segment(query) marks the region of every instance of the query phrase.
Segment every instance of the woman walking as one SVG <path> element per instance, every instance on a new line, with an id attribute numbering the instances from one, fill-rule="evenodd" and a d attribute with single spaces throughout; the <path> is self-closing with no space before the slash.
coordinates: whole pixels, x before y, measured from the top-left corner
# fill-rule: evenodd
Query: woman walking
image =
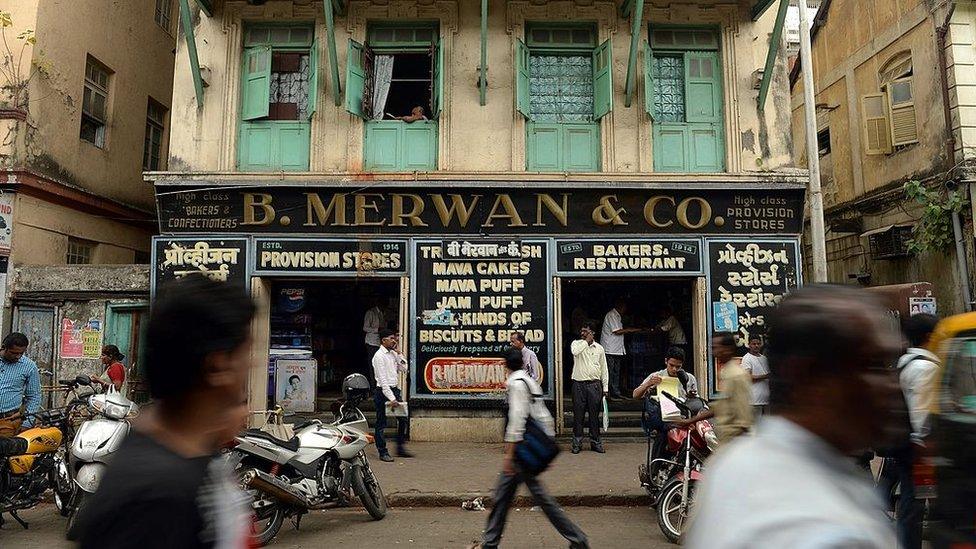
<path id="1" fill-rule="evenodd" d="M 119 392 L 123 392 L 123 388 L 126 380 L 126 370 L 121 361 L 125 358 L 116 345 L 104 345 L 100 359 L 105 368 L 101 375 L 93 381 L 107 387 L 111 385 Z"/>

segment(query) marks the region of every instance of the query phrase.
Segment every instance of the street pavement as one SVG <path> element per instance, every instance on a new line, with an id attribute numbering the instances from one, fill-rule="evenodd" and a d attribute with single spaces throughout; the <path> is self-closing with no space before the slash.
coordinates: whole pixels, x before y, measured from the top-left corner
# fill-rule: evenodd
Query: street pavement
<path id="1" fill-rule="evenodd" d="M 357 549 L 377 547 L 394 547 L 428 549 L 457 549 L 465 547 L 479 539 L 488 515 L 487 511 L 465 511 L 458 508 L 401 508 L 392 510 L 383 521 L 373 521 L 362 509 L 345 509 L 313 512 L 303 518 L 300 530 L 296 531 L 291 523 L 286 523 L 278 536 L 268 547 L 286 549 L 317 549 L 323 547 Z M 659 529 L 652 511 L 645 507 L 610 507 L 602 508 L 577 507 L 565 509 L 587 534 L 593 548 L 625 548 L 662 549 L 676 547 L 667 543 Z M 44 549 L 67 548 L 73 546 L 63 538 L 65 522 L 51 505 L 42 505 L 21 515 L 32 524 L 30 530 L 22 530 L 19 525 L 8 523 L 0 532 L 0 546 L 21 549 Z M 540 509 L 518 508 L 511 511 L 502 547 L 516 549 L 553 549 L 566 547 L 566 543 L 549 524 Z"/>

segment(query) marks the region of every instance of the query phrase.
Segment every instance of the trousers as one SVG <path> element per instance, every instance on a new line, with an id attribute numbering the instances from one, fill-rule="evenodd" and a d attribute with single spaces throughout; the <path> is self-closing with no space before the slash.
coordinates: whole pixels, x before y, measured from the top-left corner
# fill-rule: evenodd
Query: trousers
<path id="1" fill-rule="evenodd" d="M 535 502 L 543 511 L 551 523 L 564 538 L 569 541 L 572 548 L 588 548 L 588 539 L 579 527 L 567 516 L 563 510 L 548 493 L 536 477 L 526 476 L 519 473 L 512 475 L 500 473 L 494 496 L 494 505 L 490 513 L 483 539 L 482 547 L 488 549 L 497 548 L 501 540 L 507 517 L 513 500 L 521 483 L 526 485 L 533 497 Z"/>
<path id="2" fill-rule="evenodd" d="M 584 416 L 588 414 L 589 437 L 591 444 L 599 444 L 601 440 L 600 434 L 602 406 L 602 382 L 598 379 L 588 381 L 574 381 L 572 390 L 573 404 L 573 435 L 575 444 L 579 444 L 583 435 Z"/>
<path id="3" fill-rule="evenodd" d="M 620 373 L 624 355 L 615 355 L 607 354 L 606 357 L 608 369 L 610 396 L 617 398 L 621 397 L 620 384 Z"/>
<path id="4" fill-rule="evenodd" d="M 374 428 L 375 444 L 380 455 L 388 454 L 386 442 L 383 432 L 387 426 L 387 412 L 388 408 L 385 404 L 389 401 L 378 387 L 374 394 L 374 402 L 376 410 L 376 419 Z M 397 430 L 396 443 L 398 452 L 402 452 L 406 439 L 409 417 L 397 417 Z M 398 402 L 402 400 L 400 388 L 390 388 Z"/>

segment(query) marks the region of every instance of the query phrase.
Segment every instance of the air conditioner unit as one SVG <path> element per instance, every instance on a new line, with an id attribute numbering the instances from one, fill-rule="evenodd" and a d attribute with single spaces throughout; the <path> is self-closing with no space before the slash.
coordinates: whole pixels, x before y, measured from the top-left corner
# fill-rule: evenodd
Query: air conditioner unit
<path id="1" fill-rule="evenodd" d="M 912 237 L 912 224 L 893 225 L 865 232 L 861 236 L 869 239 L 869 249 L 872 259 L 891 259 L 909 256 L 909 243 Z"/>

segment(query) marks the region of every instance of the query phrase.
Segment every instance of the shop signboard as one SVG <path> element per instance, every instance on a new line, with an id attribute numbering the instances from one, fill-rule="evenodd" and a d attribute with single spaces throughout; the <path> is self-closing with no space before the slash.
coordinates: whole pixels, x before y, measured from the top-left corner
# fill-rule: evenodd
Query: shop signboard
<path id="1" fill-rule="evenodd" d="M 765 335 L 767 315 L 793 287 L 798 287 L 800 271 L 798 247 L 796 240 L 765 241 L 754 240 L 712 240 L 708 243 L 710 298 L 713 320 L 712 332 L 719 331 L 714 324 L 721 322 L 723 327 L 732 328 L 739 347 L 746 347 L 750 335 Z M 736 315 L 735 319 L 723 320 L 730 310 Z"/>
<path id="2" fill-rule="evenodd" d="M 379 275 L 403 275 L 406 271 L 406 241 L 372 240 L 297 239 L 279 238 L 256 238 L 255 243 L 255 252 L 253 260 L 253 273 L 259 275 L 272 275 L 276 274 L 321 276 L 326 275 L 366 276 Z"/>
<path id="3" fill-rule="evenodd" d="M 154 237 L 153 242 L 152 274 L 151 287 L 153 292 L 167 282 L 192 275 L 202 275 L 218 281 L 231 283 L 246 288 L 247 284 L 246 268 L 247 262 L 247 240 L 243 238 L 216 238 L 200 237 L 180 238 Z"/>
<path id="4" fill-rule="evenodd" d="M 652 275 L 688 275 L 701 274 L 702 270 L 701 254 L 703 245 L 699 239 L 638 239 L 616 238 L 597 240 L 556 240 L 556 274 L 570 275 L 593 274 L 626 276 L 631 275 L 647 276 Z"/>
<path id="5" fill-rule="evenodd" d="M 343 187 L 325 182 L 320 186 L 301 187 L 237 185 L 228 180 L 226 189 L 157 186 L 157 199 L 161 234 L 192 233 L 310 234 L 457 235 L 629 235 L 695 235 L 699 234 L 760 235 L 799 234 L 802 230 L 804 194 L 803 186 L 746 186 L 661 188 L 654 186 L 606 181 L 574 187 L 525 187 L 523 182 L 455 182 L 464 186 L 429 186 L 408 188 L 390 181 Z"/>
<path id="6" fill-rule="evenodd" d="M 535 351 L 543 368 L 540 381 L 545 395 L 552 395 L 552 370 L 550 357 L 549 310 L 550 285 L 547 242 L 541 240 L 479 239 L 437 241 L 415 241 L 413 283 L 415 327 L 411 332 L 413 395 L 415 399 L 456 397 L 469 398 L 501 398 L 506 378 L 503 357 L 512 333 L 519 331 L 524 334 L 529 348 Z"/>

